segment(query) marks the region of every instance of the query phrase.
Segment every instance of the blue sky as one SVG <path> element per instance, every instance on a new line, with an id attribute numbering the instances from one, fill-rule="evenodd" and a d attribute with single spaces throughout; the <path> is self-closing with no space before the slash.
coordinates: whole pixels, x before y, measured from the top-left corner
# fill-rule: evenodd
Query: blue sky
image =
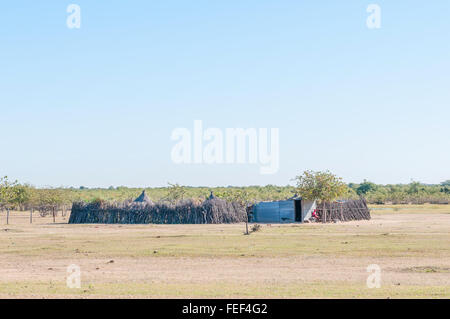
<path id="1" fill-rule="evenodd" d="M 195 186 L 288 184 L 293 177 L 306 169 L 321 170 L 328 169 L 350 182 L 357 182 L 367 179 L 379 183 L 407 183 L 412 179 L 428 183 L 438 183 L 450 178 L 450 80 L 450 2 L 446 0 L 424 1 L 404 0 L 388 1 L 212 0 L 96 1 L 19 1 L 0 4 L 0 150 L 0 174 L 39 186 L 164 186 L 169 182 Z M 202 120 L 205 127 L 230 128 L 280 128 L 280 169 L 275 175 L 261 175 L 257 165 L 176 165 L 171 160 L 171 132 L 178 127 L 192 128 L 196 119 Z M 81 29 L 70 29 L 66 27 L 67 7 L 72 2 L 81 7 Z M 381 6 L 381 29 L 368 29 L 366 8 L 372 2 Z"/>

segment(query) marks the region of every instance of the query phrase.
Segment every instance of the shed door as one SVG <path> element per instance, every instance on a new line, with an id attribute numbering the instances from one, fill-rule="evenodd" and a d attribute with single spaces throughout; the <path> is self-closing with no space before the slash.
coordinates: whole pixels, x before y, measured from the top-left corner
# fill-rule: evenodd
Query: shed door
<path id="1" fill-rule="evenodd" d="M 302 200 L 300 199 L 298 199 L 294 201 L 295 203 L 295 221 L 298 222 L 303 222 L 302 213 Z"/>

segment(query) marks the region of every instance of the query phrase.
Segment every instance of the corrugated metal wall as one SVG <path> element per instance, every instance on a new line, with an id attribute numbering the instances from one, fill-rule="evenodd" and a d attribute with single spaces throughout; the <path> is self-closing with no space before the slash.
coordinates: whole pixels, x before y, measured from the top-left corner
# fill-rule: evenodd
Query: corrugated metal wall
<path id="1" fill-rule="evenodd" d="M 259 203 L 254 206 L 254 214 L 253 218 L 255 222 L 268 223 L 275 222 L 279 222 L 280 219 L 279 204 L 278 202 L 261 202 L 263 203 Z"/>
<path id="2" fill-rule="evenodd" d="M 296 203 L 292 200 L 288 201 L 281 201 L 277 203 L 279 203 L 280 217 L 279 222 L 284 223 L 290 223 L 295 222 L 295 208 L 294 203 Z"/>
<path id="3" fill-rule="evenodd" d="M 291 223 L 295 222 L 295 200 L 286 200 L 288 201 L 268 202 L 261 202 L 256 204 L 253 208 L 253 222 L 266 223 Z M 309 219 L 311 217 L 312 213 L 316 207 L 316 201 L 307 201 L 301 200 L 302 219 L 302 223 L 305 219 Z"/>
<path id="4" fill-rule="evenodd" d="M 295 214 L 294 201 L 290 200 L 289 201 L 269 202 L 263 202 L 259 203 L 254 206 L 254 214 L 253 219 L 255 222 L 268 223 L 288 223 L 295 222 Z"/>

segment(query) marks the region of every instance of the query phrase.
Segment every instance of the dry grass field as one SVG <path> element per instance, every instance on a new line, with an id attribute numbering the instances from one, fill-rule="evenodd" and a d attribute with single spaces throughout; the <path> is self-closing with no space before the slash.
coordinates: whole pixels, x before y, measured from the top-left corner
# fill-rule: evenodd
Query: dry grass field
<path id="1" fill-rule="evenodd" d="M 267 297 L 280 298 L 450 298 L 450 205 L 399 206 L 378 206 L 372 212 L 372 220 L 337 224 L 265 225 L 259 231 L 247 236 L 243 235 L 245 225 L 67 225 L 67 218 L 58 217 L 54 225 L 51 217 L 34 217 L 33 224 L 29 225 L 29 213 L 13 212 L 10 217 L 10 225 L 6 225 L 5 212 L 0 215 L 0 298 L 7 298 L 210 298 L 263 298 Z M 366 285 L 367 267 L 370 263 L 381 266 L 381 288 L 368 289 Z M 67 268 L 71 263 L 81 267 L 81 289 L 69 289 L 66 284 Z"/>

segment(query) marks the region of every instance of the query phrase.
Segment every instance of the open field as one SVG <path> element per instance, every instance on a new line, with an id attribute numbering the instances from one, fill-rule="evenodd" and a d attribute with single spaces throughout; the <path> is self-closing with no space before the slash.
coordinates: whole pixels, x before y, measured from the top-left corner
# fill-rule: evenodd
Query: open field
<path id="1" fill-rule="evenodd" d="M 13 212 L 10 217 L 10 224 L 6 225 L 5 212 L 0 215 L 0 297 L 5 298 L 63 298 L 70 297 L 97 298 L 105 297 L 122 298 L 164 298 L 168 297 L 183 298 L 195 297 L 218 298 L 225 297 L 340 298 L 450 298 L 450 205 L 399 205 L 395 206 L 373 206 L 372 220 L 339 224 L 263 225 L 261 230 L 248 236 L 243 235 L 245 225 L 67 225 L 67 218 L 58 217 L 54 225 L 51 217 L 34 217 L 33 224 L 29 225 L 29 213 Z M 66 287 L 67 268 L 71 263 L 81 267 L 82 289 L 70 289 Z M 381 288 L 368 289 L 366 285 L 367 267 L 370 263 L 381 266 Z"/>

